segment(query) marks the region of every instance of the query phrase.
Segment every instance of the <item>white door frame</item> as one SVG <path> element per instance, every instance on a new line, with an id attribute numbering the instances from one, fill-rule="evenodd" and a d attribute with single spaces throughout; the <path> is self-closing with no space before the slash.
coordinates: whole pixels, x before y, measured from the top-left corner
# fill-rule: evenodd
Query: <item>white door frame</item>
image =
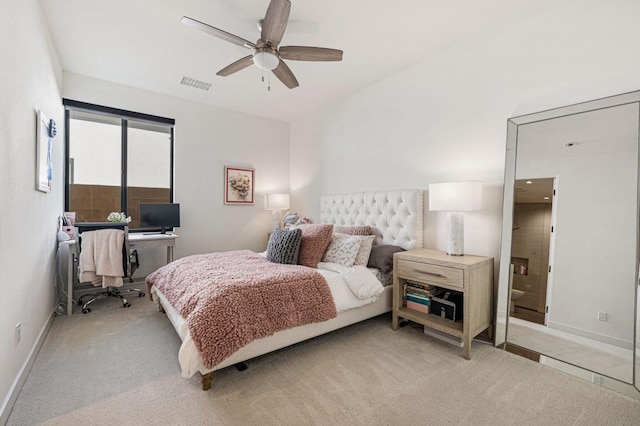
<path id="1" fill-rule="evenodd" d="M 548 271 L 546 293 L 545 308 L 544 325 L 547 326 L 552 312 L 551 306 L 554 271 L 555 249 L 555 238 L 558 232 L 557 225 L 557 209 L 559 190 L 558 192 L 559 180 L 559 175 L 556 175 L 554 179 L 552 200 L 551 219 L 551 224 L 549 244 L 549 248 Z"/>

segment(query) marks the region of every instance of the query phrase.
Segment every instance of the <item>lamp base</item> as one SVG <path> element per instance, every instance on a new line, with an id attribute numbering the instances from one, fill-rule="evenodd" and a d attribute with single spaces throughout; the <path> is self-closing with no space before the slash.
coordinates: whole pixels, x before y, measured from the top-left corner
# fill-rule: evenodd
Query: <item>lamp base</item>
<path id="1" fill-rule="evenodd" d="M 272 223 L 272 230 L 274 231 L 278 229 L 280 229 L 281 222 L 280 215 L 280 210 L 273 210 Z"/>
<path id="2" fill-rule="evenodd" d="M 447 212 L 448 240 L 446 254 L 453 256 L 464 256 L 464 217 L 462 212 Z"/>

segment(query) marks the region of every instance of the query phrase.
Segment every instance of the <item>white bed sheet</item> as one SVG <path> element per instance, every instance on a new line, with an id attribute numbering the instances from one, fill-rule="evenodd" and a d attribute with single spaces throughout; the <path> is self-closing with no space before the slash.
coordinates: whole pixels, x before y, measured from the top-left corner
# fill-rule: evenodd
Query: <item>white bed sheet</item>
<path id="1" fill-rule="evenodd" d="M 188 325 L 166 298 L 156 287 L 152 287 L 151 291 L 156 304 L 161 303 L 168 317 L 182 340 L 182 344 L 179 351 L 179 361 L 182 371 L 182 377 L 187 378 L 192 376 L 197 372 L 206 370 L 189 332 Z M 384 290 L 383 285 L 378 281 L 380 288 L 378 295 L 364 299 L 360 299 L 356 297 L 341 274 L 328 269 L 316 269 L 326 280 L 328 284 L 334 300 L 338 314 L 345 311 L 371 304 L 377 301 L 380 295 Z M 370 271 L 376 282 L 374 271 Z"/>
<path id="2" fill-rule="evenodd" d="M 382 272 L 380 269 L 368 267 L 367 269 L 375 276 L 377 280 L 381 282 L 384 287 L 389 286 L 391 286 L 393 281 L 393 273 L 391 272 Z"/>

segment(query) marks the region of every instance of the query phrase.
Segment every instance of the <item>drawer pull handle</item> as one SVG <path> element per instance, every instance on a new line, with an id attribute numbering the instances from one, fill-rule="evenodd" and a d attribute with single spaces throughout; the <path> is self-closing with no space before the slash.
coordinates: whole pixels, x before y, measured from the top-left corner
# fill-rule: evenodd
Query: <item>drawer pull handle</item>
<path id="1" fill-rule="evenodd" d="M 421 273 L 432 276 L 440 278 L 442 278 L 445 276 L 439 273 L 435 273 L 431 272 L 423 271 L 416 269 L 414 269 L 414 272 Z"/>

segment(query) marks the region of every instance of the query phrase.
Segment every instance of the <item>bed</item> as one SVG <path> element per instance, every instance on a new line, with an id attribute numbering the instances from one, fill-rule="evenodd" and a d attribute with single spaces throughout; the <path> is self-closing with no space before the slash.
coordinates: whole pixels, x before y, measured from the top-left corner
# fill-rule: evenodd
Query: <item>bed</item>
<path id="1" fill-rule="evenodd" d="M 283 330 L 245 345 L 212 368 L 207 368 L 195 346 L 185 319 L 156 286 L 151 287 L 150 291 L 159 311 L 165 312 L 183 342 L 178 355 L 183 377 L 187 378 L 197 373 L 202 376 L 202 390 L 210 389 L 212 372 L 291 345 L 391 311 L 391 275 L 372 270 L 384 287 L 381 294 L 368 300 L 354 298 L 349 288 L 345 286 L 340 274 L 329 264 L 320 264 L 317 270 L 326 280 L 336 303 L 337 316 L 325 321 L 312 323 Z M 369 225 L 374 236 L 374 245 L 396 245 L 406 250 L 423 247 L 423 191 L 414 189 L 403 190 L 367 192 L 321 196 L 321 222 L 341 226 Z"/>

